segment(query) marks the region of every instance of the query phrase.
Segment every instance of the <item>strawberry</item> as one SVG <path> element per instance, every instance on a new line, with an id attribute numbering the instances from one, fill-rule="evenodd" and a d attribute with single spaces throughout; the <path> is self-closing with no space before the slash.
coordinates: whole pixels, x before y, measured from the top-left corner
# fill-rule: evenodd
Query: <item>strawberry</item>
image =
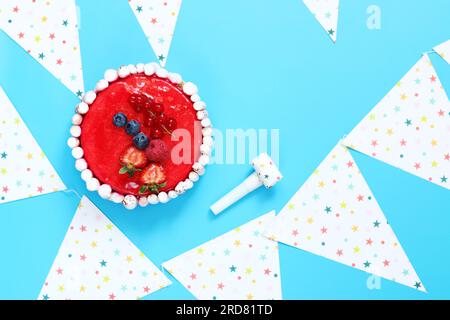
<path id="1" fill-rule="evenodd" d="M 120 162 L 122 166 L 120 170 L 119 169 L 119 174 L 124 174 L 128 173 L 129 177 L 133 177 L 136 171 L 142 171 L 142 168 L 144 168 L 148 160 L 146 155 L 144 151 L 140 150 L 133 146 L 130 146 L 124 150 L 120 157 Z"/>
<path id="2" fill-rule="evenodd" d="M 139 193 L 144 193 L 148 191 L 156 193 L 160 190 L 158 189 L 165 187 L 166 183 L 165 182 L 166 176 L 164 170 L 164 168 L 160 165 L 152 163 L 144 169 L 142 171 L 140 177 L 140 181 L 142 185 L 139 190 Z"/>

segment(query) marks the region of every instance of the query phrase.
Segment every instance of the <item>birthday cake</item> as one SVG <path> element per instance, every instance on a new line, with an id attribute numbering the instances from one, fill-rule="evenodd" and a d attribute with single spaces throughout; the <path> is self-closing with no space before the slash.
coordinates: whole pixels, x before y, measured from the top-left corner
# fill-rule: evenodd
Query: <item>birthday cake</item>
<path id="1" fill-rule="evenodd" d="M 194 184 L 204 172 L 204 167 L 208 164 L 213 143 L 211 122 L 205 109 L 206 105 L 200 98 L 196 85 L 191 82 L 184 82 L 179 74 L 169 72 L 155 63 L 122 66 L 117 70 L 108 69 L 93 91 L 87 92 L 76 108 L 76 112 L 72 119 L 71 136 L 67 141 L 75 160 L 75 167 L 80 172 L 88 190 L 97 192 L 103 198 L 118 203 L 123 203 L 127 210 L 150 204 L 165 203 L 192 188 Z"/>

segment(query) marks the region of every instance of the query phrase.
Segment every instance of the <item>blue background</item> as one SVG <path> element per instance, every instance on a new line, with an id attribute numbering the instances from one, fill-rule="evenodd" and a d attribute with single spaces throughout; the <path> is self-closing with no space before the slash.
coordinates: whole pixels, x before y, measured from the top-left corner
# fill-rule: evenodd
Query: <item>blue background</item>
<path id="1" fill-rule="evenodd" d="M 337 44 L 333 44 L 319 24 L 299 0 L 276 1 L 246 0 L 209 1 L 184 0 L 166 68 L 198 84 L 203 99 L 207 102 L 214 125 L 218 128 L 280 128 L 280 166 L 286 178 L 272 191 L 259 190 L 217 218 L 208 211 L 209 205 L 251 171 L 248 165 L 212 165 L 193 191 L 167 204 L 129 212 L 90 193 L 89 197 L 155 264 L 159 264 L 272 209 L 280 209 L 343 135 L 349 132 L 427 50 L 450 38 L 448 17 L 450 0 L 399 0 L 341 1 Z M 280 246 L 283 292 L 285 299 L 337 298 L 342 299 L 413 299 L 450 298 L 450 212 L 449 191 L 353 151 L 357 162 L 429 293 L 425 294 L 383 279 L 380 290 L 369 290 L 366 285 L 368 274 L 284 245 Z M 77 196 L 61 192 L 0 205 L 0 299 L 36 299 L 78 203 Z M 0 31 L 0 82 L 68 187 L 82 194 L 87 192 L 75 168 L 66 142 L 71 116 L 78 99 L 4 34 Z M 123 64 L 145 62 L 156 59 L 126 0 L 77 0 L 81 14 L 81 48 L 86 89 L 93 88 L 105 69 Z M 148 299 L 192 299 L 192 295 L 175 281 L 172 285 L 151 295 Z M 368 30 L 366 7 L 376 3 L 381 9 L 381 30 Z M 450 88 L 450 67 L 434 53 L 430 56 L 445 88 Z"/>

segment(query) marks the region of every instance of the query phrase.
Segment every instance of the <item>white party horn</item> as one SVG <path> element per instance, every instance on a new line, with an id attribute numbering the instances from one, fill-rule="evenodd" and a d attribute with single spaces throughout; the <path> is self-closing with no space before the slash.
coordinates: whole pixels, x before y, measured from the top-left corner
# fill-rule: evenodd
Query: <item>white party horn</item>
<path id="1" fill-rule="evenodd" d="M 282 179 L 282 175 L 273 161 L 266 153 L 263 153 L 252 160 L 252 165 L 255 171 L 243 181 L 243 182 L 233 189 L 210 207 L 211 211 L 216 215 L 218 214 L 236 202 L 249 193 L 264 185 L 268 189 L 273 186 Z"/>

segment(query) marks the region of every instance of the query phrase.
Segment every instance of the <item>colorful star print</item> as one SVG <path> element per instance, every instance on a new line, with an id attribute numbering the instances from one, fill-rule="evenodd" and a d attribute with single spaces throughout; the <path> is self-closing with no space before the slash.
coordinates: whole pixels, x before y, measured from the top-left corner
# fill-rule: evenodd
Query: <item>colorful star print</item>
<path id="1" fill-rule="evenodd" d="M 304 3 L 322 26 L 330 37 L 334 42 L 336 41 L 338 21 L 339 4 L 339 0 L 303 0 Z"/>
<path id="2" fill-rule="evenodd" d="M 85 300 L 124 300 L 139 299 L 164 287 L 171 283 L 153 263 L 116 227 L 110 221 L 87 197 L 83 197 L 80 203 L 40 293 L 38 299 L 51 300 L 64 300 L 68 299 Z"/>
<path id="3" fill-rule="evenodd" d="M 0 204 L 3 203 L 58 191 L 66 188 L 62 181 L 21 118 L 1 87 L 0 88 Z"/>
<path id="4" fill-rule="evenodd" d="M 450 189 L 450 184 L 440 178 L 450 176 L 450 163 L 449 159 L 450 149 L 450 103 L 428 56 L 424 55 L 408 73 L 397 84 L 352 131 L 344 141 L 345 145 L 401 169 L 444 187 Z"/>
<path id="5" fill-rule="evenodd" d="M 273 220 L 276 213 L 270 212 L 204 244 L 168 261 L 162 265 L 190 291 L 197 299 L 208 300 L 215 299 L 219 300 L 228 299 L 236 300 L 245 299 L 260 299 L 264 300 L 275 299 L 281 299 L 281 289 L 279 259 L 277 243 L 262 236 L 264 230 Z"/>
<path id="6" fill-rule="evenodd" d="M 46 1 L 42 0 L 30 1 L 11 0 L 11 1 L 0 1 L 0 29 L 2 29 L 34 58 L 74 93 L 78 94 L 84 90 L 78 30 L 76 7 L 74 0 L 62 1 Z"/>
<path id="7" fill-rule="evenodd" d="M 347 149 L 338 144 L 319 166 L 315 172 L 295 194 L 269 227 L 265 234 L 270 238 L 335 261 L 402 284 L 414 288 L 416 283 L 420 281 L 413 268 L 368 186 Z M 319 188 L 317 182 L 322 180 L 327 183 L 323 190 Z M 327 205 L 336 209 L 327 214 L 323 209 Z M 320 200 L 313 200 L 312 194 L 320 194 Z M 346 186 L 351 182 L 354 186 L 354 190 L 349 190 Z M 352 162 L 352 166 L 347 166 L 347 162 Z M 419 290 L 426 291 L 422 285 Z M 345 202 L 345 207 L 339 204 Z M 409 270 L 406 275 L 403 270 Z M 360 202 L 360 195 L 364 196 Z M 294 234 L 291 230 L 298 230 Z M 339 168 L 334 171 L 333 167 Z"/>
<path id="8" fill-rule="evenodd" d="M 129 0 L 130 6 L 146 36 L 160 64 L 164 66 L 167 59 L 176 24 L 177 19 L 181 5 L 182 0 Z"/>
<path id="9" fill-rule="evenodd" d="M 450 64 L 450 40 L 447 40 L 447 41 L 433 48 L 433 50 L 439 54 L 445 61 Z"/>

